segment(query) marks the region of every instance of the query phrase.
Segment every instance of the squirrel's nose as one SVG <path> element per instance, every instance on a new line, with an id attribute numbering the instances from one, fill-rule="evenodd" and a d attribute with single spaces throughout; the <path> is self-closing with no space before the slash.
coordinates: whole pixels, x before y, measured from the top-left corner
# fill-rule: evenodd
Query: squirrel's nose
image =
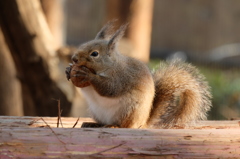
<path id="1" fill-rule="evenodd" d="M 73 55 L 72 58 L 71 58 L 74 63 L 78 63 L 78 59 L 76 55 Z"/>

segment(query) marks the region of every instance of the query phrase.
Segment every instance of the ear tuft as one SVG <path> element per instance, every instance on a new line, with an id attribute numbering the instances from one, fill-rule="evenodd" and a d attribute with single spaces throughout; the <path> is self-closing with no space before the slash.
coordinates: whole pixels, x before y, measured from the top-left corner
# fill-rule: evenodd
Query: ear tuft
<path id="1" fill-rule="evenodd" d="M 95 38 L 96 39 L 105 39 L 110 36 L 108 35 L 111 34 L 113 28 L 113 24 L 118 20 L 116 19 L 109 21 L 108 23 L 104 25 L 104 26 L 98 33 Z"/>
<path id="2" fill-rule="evenodd" d="M 122 25 L 115 33 L 111 38 L 108 43 L 109 50 L 111 50 L 115 48 L 116 44 L 116 41 L 117 43 L 119 39 L 120 40 L 123 36 L 125 31 L 128 26 L 129 23 L 125 23 L 127 24 Z"/>

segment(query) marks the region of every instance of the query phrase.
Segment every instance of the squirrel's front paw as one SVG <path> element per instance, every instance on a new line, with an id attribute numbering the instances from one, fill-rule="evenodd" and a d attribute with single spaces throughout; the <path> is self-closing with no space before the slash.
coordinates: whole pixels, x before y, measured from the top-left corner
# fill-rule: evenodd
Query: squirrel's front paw
<path id="1" fill-rule="evenodd" d="M 71 76 L 75 77 L 84 78 L 84 81 L 88 81 L 93 74 L 88 68 L 84 66 L 80 66 L 80 69 L 75 69 L 71 70 L 74 71 L 74 75 Z"/>
<path id="2" fill-rule="evenodd" d="M 94 74 L 91 70 L 84 66 L 72 65 L 69 66 L 71 67 L 67 67 L 66 70 L 67 79 L 71 79 L 72 83 L 76 86 L 82 88 L 90 85 L 91 84 L 90 81 L 90 77 L 91 79 L 94 75 Z"/>

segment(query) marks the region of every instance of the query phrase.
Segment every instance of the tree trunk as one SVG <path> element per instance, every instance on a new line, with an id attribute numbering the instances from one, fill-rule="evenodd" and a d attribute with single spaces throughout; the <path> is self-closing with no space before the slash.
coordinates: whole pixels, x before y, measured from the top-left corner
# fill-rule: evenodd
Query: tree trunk
<path id="1" fill-rule="evenodd" d="M 149 61 L 150 49 L 151 36 L 152 24 L 153 4 L 155 2 L 152 0 L 131 0 L 127 1 L 117 0 L 108 0 L 107 3 L 107 20 L 118 19 L 117 24 L 118 25 L 120 25 L 129 22 L 129 27 L 127 31 L 126 32 L 125 36 L 128 40 L 131 49 L 128 50 L 126 54 L 127 54 L 142 61 L 147 62 Z M 120 43 L 120 49 L 122 49 L 121 46 L 122 46 Z M 129 47 L 125 45 L 124 47 Z"/>
<path id="2" fill-rule="evenodd" d="M 106 16 L 107 16 L 107 20 L 117 19 L 116 24 L 117 22 L 117 26 L 119 26 L 123 24 L 128 22 L 129 19 L 130 7 L 133 0 L 124 1 L 120 0 L 107 0 L 107 4 L 106 2 L 107 7 L 107 11 Z"/>
<path id="3" fill-rule="evenodd" d="M 22 116 L 23 114 L 22 104 L 21 85 L 17 77 L 17 74 L 15 66 L 10 52 L 3 35 L 1 27 L 0 29 L 0 77 L 1 77 L 0 84 L 0 115 L 1 115 Z"/>
<path id="4" fill-rule="evenodd" d="M 23 97 L 24 111 L 25 115 L 29 115 L 28 111 L 29 107 L 34 107 L 36 110 L 36 115 L 47 116 L 56 116 L 58 112 L 57 109 L 57 102 L 53 99 L 60 99 L 63 111 L 63 115 L 67 115 L 70 110 L 71 104 L 64 93 L 57 84 L 56 80 L 59 74 L 59 70 L 57 66 L 57 61 L 58 59 L 54 47 L 54 40 L 52 37 L 41 8 L 40 2 L 36 0 L 35 1 L 23 0 L 9 0 L 5 1 L 0 1 L 0 23 L 9 48 L 16 65 L 17 71 L 21 80 Z M 65 70 L 61 70 L 63 75 Z"/>
<path id="5" fill-rule="evenodd" d="M 48 24 L 50 30 L 54 38 L 54 48 L 58 49 L 65 44 L 65 29 L 64 20 L 63 5 L 65 0 L 40 0 L 46 20 Z"/>
<path id="6" fill-rule="evenodd" d="M 132 2 L 130 9 L 131 9 L 130 25 L 129 29 L 128 36 L 133 45 L 134 49 L 133 51 L 136 58 L 141 60 L 145 62 L 149 62 L 150 51 L 151 35 L 152 27 L 152 23 L 153 5 L 154 1 L 152 0 L 133 0 L 133 4 Z"/>

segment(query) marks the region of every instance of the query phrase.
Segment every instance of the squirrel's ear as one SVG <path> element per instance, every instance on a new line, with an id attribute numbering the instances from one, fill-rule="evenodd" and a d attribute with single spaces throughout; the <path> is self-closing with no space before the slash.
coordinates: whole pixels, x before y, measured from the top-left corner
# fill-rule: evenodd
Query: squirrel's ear
<path id="1" fill-rule="evenodd" d="M 121 26 L 111 38 L 108 43 L 108 46 L 109 50 L 113 50 L 115 48 L 116 44 L 117 41 L 118 43 L 118 40 L 122 38 L 126 29 L 128 25 L 128 23 L 126 24 Z"/>
<path id="2" fill-rule="evenodd" d="M 108 37 L 111 32 L 113 28 L 113 23 L 117 20 L 115 19 L 110 21 L 105 25 L 104 26 L 98 33 L 95 38 L 96 39 L 106 39 Z"/>

